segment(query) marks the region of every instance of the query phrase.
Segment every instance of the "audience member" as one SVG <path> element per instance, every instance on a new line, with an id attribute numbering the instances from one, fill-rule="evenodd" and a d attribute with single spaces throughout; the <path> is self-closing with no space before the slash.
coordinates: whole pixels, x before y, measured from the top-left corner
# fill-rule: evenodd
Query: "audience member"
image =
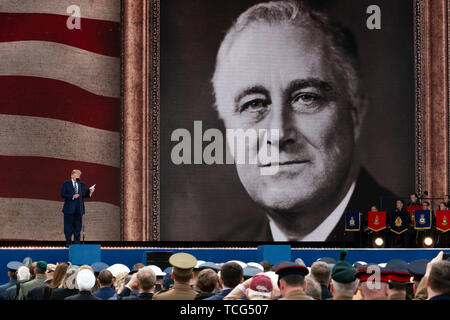
<path id="1" fill-rule="evenodd" d="M 116 292 L 112 287 L 113 285 L 113 278 L 112 274 L 109 270 L 105 269 L 101 270 L 97 278 L 98 286 L 99 284 L 99 289 L 95 292 L 92 294 L 95 296 L 102 299 L 102 300 L 106 300 L 114 296 Z"/>
<path id="2" fill-rule="evenodd" d="M 351 265 L 348 262 L 344 261 L 348 251 L 342 250 L 340 254 L 339 260 L 333 268 L 331 272 L 331 285 L 330 290 L 333 296 L 333 300 L 352 300 L 356 292 L 357 292 L 359 280 L 355 277 L 356 269 Z"/>
<path id="3" fill-rule="evenodd" d="M 447 260 L 443 260 L 443 251 L 441 251 L 436 258 L 435 258 L 428 263 L 426 273 L 424 277 L 426 282 L 428 300 L 450 300 L 450 261 Z"/>
<path id="4" fill-rule="evenodd" d="M 389 295 L 388 286 L 388 282 L 389 278 L 387 273 L 381 271 L 379 266 L 375 264 L 368 264 L 362 268 L 359 268 L 355 275 L 355 277 L 359 278 L 359 287 L 362 300 L 387 300 Z M 378 277 L 374 272 L 379 272 Z"/>
<path id="5" fill-rule="evenodd" d="M 56 265 L 52 264 L 47 264 L 47 268 L 45 274 L 46 279 L 43 284 L 40 285 L 30 290 L 28 294 L 28 300 L 44 300 L 44 288 L 49 285 L 52 281 L 56 267 Z"/>
<path id="6" fill-rule="evenodd" d="M 322 294 L 321 285 L 316 281 L 314 277 L 312 277 L 310 273 L 305 278 L 306 283 L 306 287 L 305 294 L 311 297 L 316 300 L 322 300 Z"/>
<path id="7" fill-rule="evenodd" d="M 82 270 L 79 270 L 76 277 L 76 281 L 79 289 L 79 293 L 72 296 L 67 297 L 63 300 L 102 300 L 94 295 L 92 295 L 91 291 L 95 284 L 95 276 L 91 268 L 87 268 L 83 269 L 79 268 Z"/>
<path id="8" fill-rule="evenodd" d="M 15 287 L 18 281 L 17 278 L 17 270 L 24 265 L 21 262 L 17 261 L 12 261 L 7 264 L 9 281 L 6 283 L 0 286 L 0 300 L 5 300 L 6 298 L 6 291 L 11 287 Z"/>
<path id="9" fill-rule="evenodd" d="M 42 299 L 45 300 L 49 300 L 51 295 L 53 291 L 61 285 L 65 277 L 67 270 L 69 267 L 69 263 L 59 263 L 56 267 L 52 277 L 51 282 L 43 287 L 42 294 Z M 47 267 L 47 274 L 48 272 L 49 266 L 48 264 Z M 48 277 L 47 275 L 47 279 L 51 279 Z M 38 288 L 36 288 L 32 290 L 36 290 Z"/>
<path id="10" fill-rule="evenodd" d="M 331 270 L 329 266 L 326 262 L 322 261 L 315 261 L 311 266 L 311 276 L 319 283 L 321 290 L 321 300 L 325 300 L 330 299 L 333 297 L 329 289 L 330 280 L 331 274 Z"/>
<path id="11" fill-rule="evenodd" d="M 29 268 L 25 266 L 22 266 L 18 269 L 17 274 L 17 281 L 16 285 L 11 287 L 6 290 L 5 295 L 5 299 L 8 300 L 17 300 L 17 299 L 21 284 L 26 282 L 30 280 L 30 273 Z"/>
<path id="12" fill-rule="evenodd" d="M 267 272 L 272 271 L 272 266 L 269 261 L 264 261 L 260 262 L 260 265 L 262 265 L 264 269 L 264 272 Z"/>
<path id="13" fill-rule="evenodd" d="M 250 284 L 245 293 L 249 300 L 270 300 L 273 295 L 273 288 L 271 279 L 267 276 L 263 274 L 259 274 L 250 279 Z"/>
<path id="14" fill-rule="evenodd" d="M 181 252 L 172 255 L 169 259 L 169 263 L 171 264 L 173 268 L 171 277 L 173 278 L 174 282 L 173 288 L 165 292 L 161 291 L 153 296 L 153 300 L 193 300 L 197 294 L 195 290 L 190 287 L 190 282 L 193 277 L 193 269 L 196 265 L 197 261 L 195 257 L 191 255 L 186 253 Z"/>
<path id="15" fill-rule="evenodd" d="M 28 298 L 28 294 L 30 290 L 41 285 L 46 281 L 46 277 L 47 263 L 44 261 L 40 261 L 36 263 L 35 274 L 35 279 L 29 281 L 22 284 L 20 290 L 19 289 L 18 299 L 21 300 L 27 300 Z"/>
<path id="16" fill-rule="evenodd" d="M 148 267 L 141 267 L 136 273 L 132 275 L 129 285 L 132 287 L 137 287 L 139 292 L 138 295 L 130 295 L 126 297 L 123 297 L 123 300 L 152 300 L 154 293 L 155 286 L 156 280 L 156 276 L 152 268 Z"/>
<path id="17" fill-rule="evenodd" d="M 69 266 L 63 278 L 59 287 L 54 289 L 51 294 L 49 300 L 63 300 L 67 297 L 75 295 L 79 292 L 77 283 L 76 278 L 78 273 L 78 269 L 72 266 Z"/>
<path id="18" fill-rule="evenodd" d="M 234 288 L 238 285 L 243 282 L 243 269 L 238 263 L 234 262 L 227 262 L 221 266 L 219 278 L 219 283 L 221 284 L 222 290 L 210 297 L 203 300 L 223 300 L 232 290 Z"/>
<path id="19" fill-rule="evenodd" d="M 395 259 L 390 261 L 386 265 L 385 270 L 389 275 L 389 280 L 388 284 L 389 288 L 389 300 L 406 300 L 407 286 L 412 284 L 410 281 L 412 274 L 408 271 L 407 264 L 405 261 L 399 259 Z"/>
<path id="20" fill-rule="evenodd" d="M 313 300 L 313 298 L 309 296 L 305 293 L 306 289 L 306 285 L 305 276 L 308 275 L 309 271 L 307 267 L 299 265 L 293 262 L 282 261 L 278 263 L 275 267 L 275 273 L 279 275 L 278 284 L 282 297 L 278 300 Z"/>
<path id="21" fill-rule="evenodd" d="M 217 272 L 213 270 L 208 268 L 209 269 L 204 269 L 200 271 L 198 275 L 195 287 L 200 292 L 196 295 L 195 300 L 202 300 L 209 297 L 213 296 L 215 291 L 219 285 Z"/>

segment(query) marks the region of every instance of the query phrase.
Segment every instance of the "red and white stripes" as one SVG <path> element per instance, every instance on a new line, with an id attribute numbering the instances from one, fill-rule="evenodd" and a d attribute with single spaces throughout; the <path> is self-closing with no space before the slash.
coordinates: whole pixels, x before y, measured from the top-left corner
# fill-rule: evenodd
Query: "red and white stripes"
<path id="1" fill-rule="evenodd" d="M 97 189 L 92 200 L 86 202 L 87 213 L 85 219 L 87 240 L 120 240 L 120 189 L 120 0 L 0 0 L 0 213 L 0 220 L 7 222 L 0 225 L 0 239 L 63 240 L 60 190 L 62 182 L 69 178 L 71 170 L 77 168 L 83 172 L 82 179 L 89 186 L 96 183 Z M 66 9 L 72 5 L 79 6 L 81 15 L 81 29 L 69 29 L 66 24 L 70 14 Z"/>

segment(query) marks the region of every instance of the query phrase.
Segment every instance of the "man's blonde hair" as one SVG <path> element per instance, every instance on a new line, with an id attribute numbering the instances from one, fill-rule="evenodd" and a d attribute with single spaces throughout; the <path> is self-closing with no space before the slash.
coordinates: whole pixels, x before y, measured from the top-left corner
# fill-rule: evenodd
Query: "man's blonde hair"
<path id="1" fill-rule="evenodd" d="M 71 175 L 75 174 L 76 173 L 80 174 L 81 176 L 82 172 L 80 170 L 76 169 L 74 169 L 73 171 L 72 169 Z"/>

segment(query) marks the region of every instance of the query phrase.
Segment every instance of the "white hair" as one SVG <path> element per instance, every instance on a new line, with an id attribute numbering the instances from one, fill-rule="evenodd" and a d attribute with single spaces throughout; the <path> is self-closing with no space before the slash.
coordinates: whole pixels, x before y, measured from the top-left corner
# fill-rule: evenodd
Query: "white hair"
<path id="1" fill-rule="evenodd" d="M 347 297 L 353 297 L 355 293 L 358 286 L 359 280 L 360 279 L 356 279 L 352 282 L 348 283 L 342 283 L 338 282 L 333 279 L 332 278 L 332 283 L 335 293 L 340 296 Z"/>
<path id="2" fill-rule="evenodd" d="M 21 281 L 25 280 L 29 280 L 31 276 L 30 273 L 29 268 L 25 266 L 21 266 L 18 270 L 17 272 L 17 276 L 18 280 L 22 280 Z"/>

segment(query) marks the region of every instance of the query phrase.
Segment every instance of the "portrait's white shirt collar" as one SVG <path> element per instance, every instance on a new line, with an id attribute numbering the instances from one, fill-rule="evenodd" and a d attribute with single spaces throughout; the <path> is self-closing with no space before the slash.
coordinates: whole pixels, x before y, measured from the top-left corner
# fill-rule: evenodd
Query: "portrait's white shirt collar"
<path id="1" fill-rule="evenodd" d="M 356 180 L 351 186 L 348 191 L 346 195 L 340 203 L 328 217 L 315 229 L 307 235 L 301 239 L 298 239 L 298 241 L 312 242 L 315 241 L 325 241 L 335 227 L 339 221 L 345 210 L 350 200 L 355 188 Z M 269 216 L 269 222 L 272 235 L 274 241 L 289 241 L 285 234 L 280 230 L 273 220 Z"/>

